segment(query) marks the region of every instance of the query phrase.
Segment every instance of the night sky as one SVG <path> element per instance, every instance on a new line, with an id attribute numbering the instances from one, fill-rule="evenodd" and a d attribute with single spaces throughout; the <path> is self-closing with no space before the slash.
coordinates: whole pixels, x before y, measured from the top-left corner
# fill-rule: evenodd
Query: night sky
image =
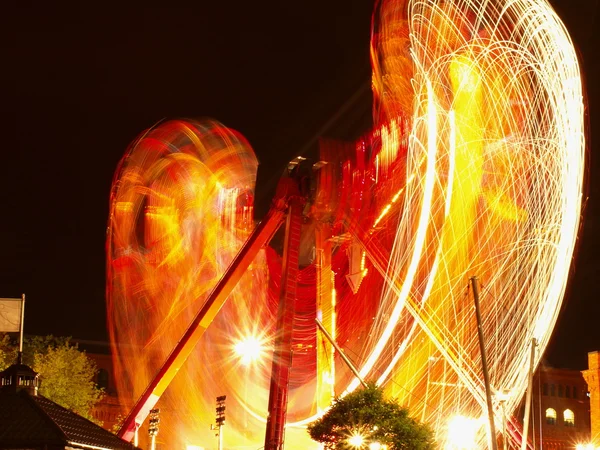
<path id="1" fill-rule="evenodd" d="M 31 6 L 3 5 L 3 67 L 0 78 L 3 91 L 0 102 L 2 131 L 0 247 L 0 297 L 27 296 L 25 333 L 67 335 L 86 340 L 106 340 L 104 248 L 110 186 L 116 166 L 129 143 L 144 130 L 163 119 L 211 117 L 240 132 L 249 140 L 261 163 L 258 175 L 256 202 L 259 216 L 266 211 L 280 173 L 289 159 L 314 147 L 318 135 L 352 140 L 369 129 L 371 109 L 369 47 L 372 0 L 239 1 L 218 2 L 198 1 L 182 6 L 134 6 L 130 1 L 114 8 L 103 2 L 38 2 L 26 2 Z M 597 0 L 556 0 L 551 2 L 566 24 L 579 51 L 588 91 L 588 187 L 579 245 L 560 319 L 545 357 L 557 367 L 585 368 L 587 351 L 600 350 L 600 238 L 596 229 L 600 224 L 600 169 L 597 155 L 598 105 L 599 6 Z"/>

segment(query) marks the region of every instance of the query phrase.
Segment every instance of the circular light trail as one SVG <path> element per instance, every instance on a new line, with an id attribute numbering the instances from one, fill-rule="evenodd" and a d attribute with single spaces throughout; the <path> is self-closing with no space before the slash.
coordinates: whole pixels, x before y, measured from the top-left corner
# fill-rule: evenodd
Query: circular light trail
<path id="1" fill-rule="evenodd" d="M 485 396 L 469 278 L 476 275 L 481 282 L 481 306 L 491 385 L 494 393 L 512 392 L 502 403 L 494 397 L 497 420 L 515 408 L 525 387 L 531 340 L 538 340 L 537 361 L 548 343 L 563 297 L 580 219 L 585 150 L 581 77 L 573 44 L 560 20 L 545 0 L 482 1 L 380 0 L 374 13 L 372 47 L 375 128 L 351 149 L 329 152 L 307 219 L 306 234 L 318 233 L 315 257 L 310 243 L 300 249 L 306 263 L 299 273 L 286 448 L 311 448 L 303 425 L 319 416 L 332 389 L 338 396 L 360 385 L 317 333 L 313 318 L 320 316 L 365 378 L 384 385 L 414 416 L 433 425 L 439 441 L 451 446 L 447 420 L 456 416 L 478 418 L 485 415 Z M 243 137 L 215 122 L 172 121 L 149 130 L 133 144 L 118 169 L 112 191 L 108 243 L 108 317 L 120 392 L 138 396 L 175 344 L 253 227 L 253 193 L 257 161 Z M 173 440 L 202 442 L 212 438 L 206 426 L 213 422 L 214 396 L 228 394 L 227 446 L 259 446 L 263 437 L 270 369 L 270 356 L 281 273 L 281 257 L 270 247 L 260 254 L 161 401 L 164 421 L 172 420 Z M 260 336 L 243 351 L 244 336 Z M 264 357 L 252 358 L 258 343 L 265 349 Z"/>

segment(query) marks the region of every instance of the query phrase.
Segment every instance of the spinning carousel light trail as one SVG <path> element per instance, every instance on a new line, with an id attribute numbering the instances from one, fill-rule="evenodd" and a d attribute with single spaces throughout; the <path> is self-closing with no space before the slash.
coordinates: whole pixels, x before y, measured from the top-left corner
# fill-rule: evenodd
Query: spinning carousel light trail
<path id="1" fill-rule="evenodd" d="M 327 371 L 338 395 L 355 389 L 360 382 L 340 363 L 332 367 L 328 351 L 316 351 L 315 302 L 319 295 L 318 315 L 328 316 L 340 344 L 354 354 L 362 377 L 382 384 L 418 417 L 434 425 L 439 442 L 446 442 L 448 416 L 482 417 L 485 399 L 471 298 L 467 290 L 469 277 L 477 274 L 482 284 L 481 306 L 492 390 L 513 393 L 505 402 L 506 411 L 513 411 L 525 388 L 528 344 L 535 337 L 543 354 L 560 308 L 579 224 L 585 150 L 581 78 L 572 42 L 558 17 L 544 0 L 407 0 L 379 0 L 373 19 L 372 55 L 375 129 L 352 149 L 325 149 L 318 187 L 307 221 L 332 233 L 318 240 L 317 260 L 299 271 L 293 364 L 287 429 L 287 448 L 312 448 L 302 426 L 322 414 L 320 403 L 332 387 L 314 379 Z M 251 231 L 256 158 L 242 137 L 216 123 L 169 122 L 142 135 L 121 163 L 113 188 L 108 251 L 108 317 L 120 392 L 140 394 Z M 261 445 L 268 393 L 269 357 L 245 360 L 233 348 L 247 336 L 256 336 L 266 350 L 272 343 L 281 271 L 280 257 L 267 248 L 247 273 L 161 401 L 163 410 L 170 411 L 174 441 L 191 445 L 211 439 L 205 424 L 212 422 L 213 397 L 226 392 L 244 414 L 230 418 L 226 446 Z M 500 402 L 495 400 L 494 410 L 500 421 Z M 357 277 L 351 290 L 346 275 Z M 133 352 L 117 344 L 128 340 Z"/>

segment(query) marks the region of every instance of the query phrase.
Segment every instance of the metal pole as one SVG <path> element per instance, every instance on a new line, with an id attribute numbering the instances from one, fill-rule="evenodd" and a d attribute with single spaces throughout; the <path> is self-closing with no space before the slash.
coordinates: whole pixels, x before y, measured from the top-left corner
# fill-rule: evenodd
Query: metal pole
<path id="1" fill-rule="evenodd" d="M 339 353 L 342 358 L 352 372 L 366 389 L 368 386 L 356 368 L 342 350 L 332 338 L 318 318 L 315 319 L 315 320 L 319 328 L 325 336 Z"/>
<path id="2" fill-rule="evenodd" d="M 479 290 L 476 276 L 471 277 L 471 278 L 477 323 L 477 326 L 483 373 L 485 386 L 489 423 L 490 435 L 489 437 L 492 450 L 497 450 L 496 434 L 495 427 L 492 399 L 485 347 L 482 324 L 479 301 Z"/>
<path id="3" fill-rule="evenodd" d="M 23 362 L 23 346 L 24 324 L 24 319 L 25 299 L 25 295 L 23 292 L 22 296 L 21 315 L 19 335 L 19 343 L 18 360 L 18 364 L 22 364 Z"/>
<path id="4" fill-rule="evenodd" d="M 506 450 L 508 447 L 507 437 L 506 422 L 506 417 L 505 406 L 506 400 L 502 400 L 501 402 L 502 410 L 502 417 L 503 421 L 502 424 L 503 428 L 502 432 L 503 442 L 503 449 Z"/>
<path id="5" fill-rule="evenodd" d="M 533 374 L 533 369 L 535 361 L 535 348 L 537 345 L 537 340 L 532 337 L 531 346 L 530 363 L 528 377 L 528 385 L 526 397 L 525 408 L 523 423 L 523 432 L 521 444 L 521 450 L 526 450 L 527 446 L 528 431 L 531 406 L 532 398 Z"/>

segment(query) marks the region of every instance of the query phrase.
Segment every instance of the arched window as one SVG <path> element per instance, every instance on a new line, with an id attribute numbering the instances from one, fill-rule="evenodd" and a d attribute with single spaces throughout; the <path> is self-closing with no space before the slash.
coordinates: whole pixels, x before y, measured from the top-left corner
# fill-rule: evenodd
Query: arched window
<path id="1" fill-rule="evenodd" d="M 544 396 L 548 396 L 548 383 L 543 383 L 543 394 Z"/>
<path id="2" fill-rule="evenodd" d="M 555 386 L 556 385 L 552 384 L 550 386 L 550 394 L 551 396 L 555 396 L 556 395 L 555 392 Z"/>
<path id="3" fill-rule="evenodd" d="M 99 388 L 103 388 L 106 390 L 108 389 L 109 381 L 109 375 L 107 370 L 101 368 L 98 372 L 97 379 L 97 384 Z"/>
<path id="4" fill-rule="evenodd" d="M 563 418 L 565 427 L 566 426 L 574 426 L 575 422 L 574 417 L 574 413 L 570 409 L 566 409 L 563 413 Z"/>
<path id="5" fill-rule="evenodd" d="M 570 386 L 568 385 L 566 386 L 565 387 L 565 396 L 566 398 L 570 398 Z"/>
<path id="6" fill-rule="evenodd" d="M 558 397 L 563 397 L 563 385 L 558 385 Z"/>
<path id="7" fill-rule="evenodd" d="M 552 409 L 554 408 L 549 408 L 547 409 L 546 410 L 546 420 L 547 424 L 552 425 L 554 425 L 556 422 L 557 415 L 556 410 Z"/>

